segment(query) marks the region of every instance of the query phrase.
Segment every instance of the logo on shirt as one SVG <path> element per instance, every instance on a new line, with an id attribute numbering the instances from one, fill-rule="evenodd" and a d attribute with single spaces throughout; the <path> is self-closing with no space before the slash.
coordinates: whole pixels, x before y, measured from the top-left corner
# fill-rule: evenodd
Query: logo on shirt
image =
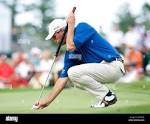
<path id="1" fill-rule="evenodd" d="M 69 59 L 76 59 L 81 60 L 82 59 L 82 55 L 80 54 L 69 54 Z"/>
<path id="2" fill-rule="evenodd" d="M 66 70 L 64 68 L 61 72 L 61 73 L 65 73 Z"/>
<path id="3" fill-rule="evenodd" d="M 91 44 L 93 44 L 93 42 L 95 41 L 91 40 Z"/>

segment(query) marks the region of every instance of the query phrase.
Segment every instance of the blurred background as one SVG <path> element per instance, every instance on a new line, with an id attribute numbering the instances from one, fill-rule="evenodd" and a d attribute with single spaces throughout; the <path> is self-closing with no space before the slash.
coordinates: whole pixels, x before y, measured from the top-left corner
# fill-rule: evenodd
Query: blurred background
<path id="1" fill-rule="evenodd" d="M 149 98 L 150 92 L 150 0 L 0 0 L 0 113 L 68 113 L 141 113 L 150 113 L 150 102 Z M 95 102 L 95 97 L 91 96 L 86 92 L 74 86 L 73 84 L 68 82 L 65 89 L 51 105 L 51 106 L 44 110 L 36 111 L 31 110 L 32 105 L 37 99 L 45 82 L 57 48 L 57 45 L 51 41 L 46 41 L 45 38 L 48 34 L 48 24 L 55 18 L 66 18 L 70 11 L 72 10 L 73 6 L 77 7 L 75 14 L 76 20 L 76 25 L 81 22 L 86 22 L 90 24 L 117 49 L 124 58 L 124 62 L 127 72 L 120 80 L 112 84 L 108 84 L 106 85 L 116 92 L 119 99 L 116 105 L 109 108 L 103 109 L 92 109 L 88 107 Z M 63 46 L 56 61 L 51 74 L 49 76 L 48 82 L 46 82 L 43 97 L 51 91 L 58 77 L 58 75 L 63 67 L 64 51 L 65 53 L 65 46 Z"/>
<path id="2" fill-rule="evenodd" d="M 90 24 L 116 48 L 125 59 L 125 65 L 127 70 L 127 74 L 121 79 L 117 82 L 126 83 L 130 83 L 137 80 L 149 80 L 150 72 L 150 0 L 117 0 L 113 1 L 107 0 L 62 0 L 0 0 L 0 68 L 0 88 L 16 88 L 29 87 L 37 89 L 41 88 L 44 84 L 54 56 L 57 46 L 57 45 L 50 41 L 45 41 L 45 37 L 47 36 L 48 32 L 47 27 L 50 22 L 55 18 L 66 18 L 67 14 L 72 10 L 73 6 L 77 6 L 76 15 L 76 25 L 80 22 L 84 21 Z M 63 66 L 63 55 L 65 51 L 65 47 L 62 47 L 61 52 L 59 56 L 56 61 L 55 66 L 52 73 L 49 77 L 49 80 L 46 86 L 53 86 L 58 77 L 58 75 L 61 70 Z"/>

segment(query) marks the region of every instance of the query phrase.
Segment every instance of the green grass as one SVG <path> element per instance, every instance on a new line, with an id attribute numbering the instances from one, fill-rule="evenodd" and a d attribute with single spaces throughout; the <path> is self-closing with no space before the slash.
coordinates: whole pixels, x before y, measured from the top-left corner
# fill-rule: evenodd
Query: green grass
<path id="1" fill-rule="evenodd" d="M 65 88 L 59 96 L 46 108 L 42 110 L 34 111 L 31 109 L 32 105 L 37 99 L 41 91 L 42 90 L 24 89 L 10 89 L 0 90 L 0 113 L 13 113 L 17 114 L 18 113 L 27 114 L 31 113 L 35 114 L 46 113 L 84 113 L 82 114 L 89 113 L 115 113 L 120 114 L 129 113 L 133 114 L 134 113 L 142 113 L 140 114 L 146 113 L 150 113 L 150 82 L 149 82 L 140 81 L 129 84 L 108 84 L 107 86 L 109 87 L 117 94 L 118 98 L 118 102 L 115 104 L 109 107 L 105 108 L 90 108 L 90 105 L 95 102 L 95 98 L 85 91 L 77 88 Z M 43 93 L 43 97 L 47 95 L 52 89 L 53 88 L 46 88 Z"/>

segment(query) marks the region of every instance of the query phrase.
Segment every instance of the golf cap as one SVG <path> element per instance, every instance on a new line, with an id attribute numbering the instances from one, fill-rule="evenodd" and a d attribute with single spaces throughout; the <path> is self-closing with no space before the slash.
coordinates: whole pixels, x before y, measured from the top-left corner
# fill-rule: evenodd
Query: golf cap
<path id="1" fill-rule="evenodd" d="M 47 40 L 51 39 L 55 32 L 64 27 L 67 25 L 66 21 L 62 19 L 54 19 L 48 26 L 49 33 L 47 37 L 44 39 Z"/>

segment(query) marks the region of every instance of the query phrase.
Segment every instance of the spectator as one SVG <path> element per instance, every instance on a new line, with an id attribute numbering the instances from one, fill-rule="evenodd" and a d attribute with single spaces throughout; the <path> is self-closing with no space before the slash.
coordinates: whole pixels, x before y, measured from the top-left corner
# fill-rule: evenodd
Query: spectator
<path id="1" fill-rule="evenodd" d="M 18 65 L 22 62 L 23 58 L 22 60 L 22 52 L 15 52 L 15 54 L 14 52 L 12 56 L 12 60 L 11 64 L 14 69 L 14 72 L 12 80 L 11 78 L 12 88 L 17 88 L 28 87 L 28 81 L 26 81 L 26 80 L 22 78 L 20 74 L 16 73 L 16 69 Z"/>
<path id="2" fill-rule="evenodd" d="M 123 32 L 119 30 L 119 28 L 117 24 L 116 23 L 113 27 L 112 31 L 108 33 L 107 38 L 109 42 L 110 40 L 110 42 L 112 45 L 113 46 L 121 53 L 123 54 L 122 45 L 123 47 Z"/>
<path id="3" fill-rule="evenodd" d="M 135 26 L 131 26 L 130 28 L 129 26 L 128 32 L 126 32 L 125 36 L 124 34 L 124 38 L 123 41 L 124 39 L 123 43 L 127 46 L 125 47 L 128 47 L 128 43 L 129 44 L 136 48 L 139 41 L 141 37 L 140 31 L 139 33 L 138 30 L 137 31 Z"/>
<path id="4" fill-rule="evenodd" d="M 149 52 L 148 50 L 145 54 L 144 61 L 145 66 L 144 71 L 145 69 L 145 74 L 150 76 L 150 50 L 149 48 Z"/>
<path id="5" fill-rule="evenodd" d="M 23 53 L 22 54 L 22 61 L 17 65 L 15 71 L 16 69 L 16 73 L 20 75 L 21 77 L 22 78 L 28 82 L 34 74 L 34 67 L 30 61 L 29 60 L 27 54 Z"/>
<path id="6" fill-rule="evenodd" d="M 43 85 L 42 84 L 40 81 L 40 77 L 42 72 L 40 70 L 36 70 L 34 75 L 29 82 L 29 86 L 33 88 L 34 89 L 38 89 L 42 88 Z"/>
<path id="7" fill-rule="evenodd" d="M 55 63 L 56 66 L 54 66 L 53 72 L 54 80 L 54 84 L 56 82 L 59 77 L 59 74 L 63 68 L 64 64 L 63 65 L 64 58 L 64 54 L 62 54 L 58 56 Z"/>
<path id="8" fill-rule="evenodd" d="M 41 50 L 37 47 L 33 47 L 30 52 L 29 57 L 29 58 L 31 62 L 34 66 L 36 68 L 38 68 L 39 64 L 40 66 L 41 56 Z"/>
<path id="9" fill-rule="evenodd" d="M 33 77 L 30 82 L 30 86 L 34 88 L 42 88 L 42 87 L 44 84 L 46 88 L 47 87 L 50 85 L 50 81 L 54 80 L 53 79 L 52 74 L 49 75 L 49 79 L 46 83 L 45 85 L 45 82 L 47 77 L 50 70 L 49 70 L 52 65 L 52 61 L 53 62 L 51 58 L 51 54 L 50 54 L 49 50 L 45 50 L 41 53 L 42 57 L 41 55 L 41 60 L 39 64 L 40 65 L 36 67 L 35 70 L 36 71 L 34 76 Z"/>
<path id="10" fill-rule="evenodd" d="M 143 65 L 143 57 L 142 53 L 133 46 L 133 44 L 131 44 L 129 45 L 128 43 L 128 50 L 125 54 L 125 67 L 127 72 L 125 76 L 120 79 L 119 82 L 129 83 L 139 79 L 143 76 L 143 67 L 142 69 Z"/>
<path id="11" fill-rule="evenodd" d="M 12 87 L 11 80 L 13 77 L 14 72 L 14 68 L 6 62 L 7 58 L 7 57 L 4 53 L 0 53 L 0 88 L 11 88 Z"/>

